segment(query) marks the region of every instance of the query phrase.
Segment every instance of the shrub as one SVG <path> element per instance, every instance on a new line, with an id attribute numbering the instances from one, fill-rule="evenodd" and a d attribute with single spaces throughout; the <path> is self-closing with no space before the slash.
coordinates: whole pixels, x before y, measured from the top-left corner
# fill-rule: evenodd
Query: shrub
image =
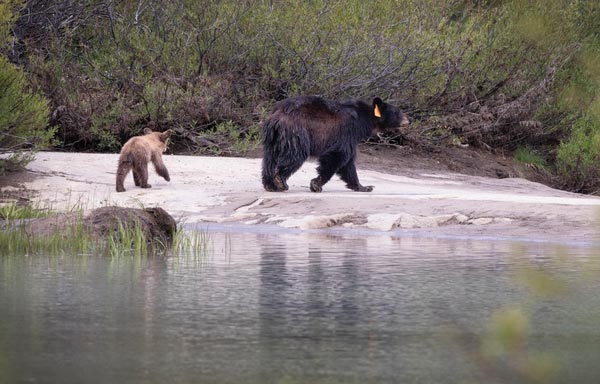
<path id="1" fill-rule="evenodd" d="M 23 165 L 32 160 L 34 152 L 50 145 L 54 130 L 46 130 L 48 115 L 48 102 L 43 96 L 30 90 L 28 84 L 25 73 L 0 54 L 0 172 Z M 10 30 L 16 18 L 16 9 L 21 5 L 21 1 L 13 0 L 7 0 L 0 3 L 0 53 L 4 52 L 3 48 L 14 42 Z"/>
<path id="2" fill-rule="evenodd" d="M 589 113 L 577 119 L 573 126 L 570 137 L 559 146 L 557 157 L 557 167 L 559 175 L 563 178 L 564 187 L 573 191 L 590 193 L 597 192 L 600 186 L 600 121 L 594 114 Z"/>
<path id="3" fill-rule="evenodd" d="M 33 159 L 33 154 L 37 151 L 50 145 L 54 134 L 54 129 L 46 129 L 48 121 L 48 103 L 44 97 L 28 89 L 24 73 L 0 55 L 0 156 L 0 171 L 24 165 Z"/>

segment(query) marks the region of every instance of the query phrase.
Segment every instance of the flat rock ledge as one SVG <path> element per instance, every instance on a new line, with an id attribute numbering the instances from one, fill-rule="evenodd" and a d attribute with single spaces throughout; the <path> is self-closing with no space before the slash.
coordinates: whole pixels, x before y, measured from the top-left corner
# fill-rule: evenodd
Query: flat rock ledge
<path id="1" fill-rule="evenodd" d="M 496 179 L 439 171 L 400 168 L 393 173 L 384 173 L 365 169 L 359 165 L 359 174 L 362 184 L 376 186 L 372 193 L 359 193 L 348 190 L 338 176 L 331 179 L 321 193 L 311 193 L 308 187 L 315 174 L 316 163 L 309 161 L 288 180 L 289 190 L 284 193 L 266 192 L 261 183 L 261 159 L 165 155 L 163 159 L 172 178 L 169 183 L 150 170 L 151 189 L 136 188 L 131 177 L 125 180 L 126 193 L 115 193 L 115 174 L 119 154 L 97 154 L 40 152 L 28 166 L 24 178 L 13 186 L 30 192 L 33 205 L 67 212 L 75 206 L 90 210 L 95 208 L 117 206 L 134 208 L 159 206 L 171 214 L 186 228 L 192 226 L 228 225 L 236 229 L 246 230 L 243 226 L 266 224 L 253 230 L 274 230 L 278 227 L 302 229 L 340 228 L 362 234 L 365 230 L 388 232 L 392 235 L 443 236 L 560 242 L 600 244 L 600 198 L 561 191 L 540 184 L 517 178 Z M 11 191 L 8 184 L 0 192 L 10 196 L 19 196 L 20 191 Z M 90 216 L 91 225 L 103 227 Z"/>
<path id="2" fill-rule="evenodd" d="M 267 218 L 264 222 L 290 228 L 315 229 L 336 227 L 353 228 L 362 228 L 380 231 L 390 231 L 396 229 L 408 229 L 431 228 L 440 227 L 450 225 L 483 225 L 499 223 L 508 223 L 514 220 L 510 218 L 500 217 L 472 217 L 459 213 L 428 216 L 413 215 L 408 213 L 363 215 L 349 213 L 351 214 L 342 214 L 319 216 L 309 215 L 301 218 L 289 217 L 275 217 Z"/>

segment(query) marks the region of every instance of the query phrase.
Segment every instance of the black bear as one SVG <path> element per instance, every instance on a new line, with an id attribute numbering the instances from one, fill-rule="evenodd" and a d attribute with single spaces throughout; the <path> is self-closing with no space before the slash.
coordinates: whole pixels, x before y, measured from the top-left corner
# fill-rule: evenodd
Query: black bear
<path id="1" fill-rule="evenodd" d="M 395 106 L 385 103 L 379 98 L 374 98 L 371 104 L 358 100 L 343 102 L 330 101 L 316 96 L 299 96 L 281 101 L 276 104 L 271 115 L 262 126 L 263 159 L 262 164 L 262 180 L 264 188 L 268 191 L 288 191 L 287 179 L 302 166 L 310 155 L 318 158 L 318 177 L 311 180 L 310 187 L 311 192 L 321 192 L 324 185 L 337 173 L 349 189 L 362 192 L 371 192 L 374 186 L 361 186 L 356 172 L 355 161 L 358 143 L 378 131 L 397 128 L 408 123 L 408 118 Z"/>

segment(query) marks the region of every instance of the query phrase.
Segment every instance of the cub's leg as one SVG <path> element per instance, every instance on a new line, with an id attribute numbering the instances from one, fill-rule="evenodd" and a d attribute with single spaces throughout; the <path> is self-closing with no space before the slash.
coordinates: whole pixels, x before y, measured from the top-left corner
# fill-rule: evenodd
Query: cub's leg
<path id="1" fill-rule="evenodd" d="M 119 192 L 124 192 L 125 190 L 124 185 L 124 181 L 127 175 L 132 168 L 132 164 L 131 161 L 125 160 L 119 160 L 119 162 L 116 177 L 116 191 Z M 135 176 L 135 171 L 134 173 L 134 178 Z"/>
<path id="2" fill-rule="evenodd" d="M 148 170 L 147 163 L 145 162 L 135 162 L 133 166 L 134 168 L 134 173 L 137 172 L 139 179 L 141 189 L 142 188 L 149 188 L 153 187 L 148 183 Z"/>
<path id="3" fill-rule="evenodd" d="M 354 191 L 363 192 L 371 192 L 374 187 L 372 186 L 364 186 L 360 184 L 357 174 L 355 164 L 355 158 L 352 158 L 346 165 L 339 169 L 337 173 L 344 182 L 346 182 L 346 187 Z"/>
<path id="4" fill-rule="evenodd" d="M 167 169 L 162 160 L 162 158 L 160 155 L 152 156 L 152 160 L 156 173 L 161 176 L 167 181 L 170 181 L 170 178 L 169 173 Z"/>
<path id="5" fill-rule="evenodd" d="M 135 168 L 134 168 L 132 172 L 135 185 L 139 187 L 141 183 L 140 179 L 140 175 L 138 173 Z"/>
<path id="6" fill-rule="evenodd" d="M 322 186 L 328 182 L 331 178 L 340 168 L 347 160 L 346 156 L 342 153 L 338 152 L 330 152 L 332 153 L 327 153 L 319 157 L 319 166 L 317 167 L 318 177 L 311 180 L 310 187 L 311 192 L 322 192 Z"/>

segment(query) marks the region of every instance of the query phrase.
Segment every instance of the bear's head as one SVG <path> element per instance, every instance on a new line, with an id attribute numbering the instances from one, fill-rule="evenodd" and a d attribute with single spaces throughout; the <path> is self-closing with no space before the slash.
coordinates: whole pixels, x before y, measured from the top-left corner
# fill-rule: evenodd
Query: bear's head
<path id="1" fill-rule="evenodd" d="M 399 129 L 399 127 L 408 125 L 409 121 L 408 116 L 403 113 L 399 108 L 393 105 L 383 102 L 381 98 L 377 97 L 373 99 L 373 113 L 376 120 L 376 130 L 382 131 Z"/>
<path id="2" fill-rule="evenodd" d="M 144 136 L 147 136 L 152 140 L 158 143 L 162 152 L 165 152 L 167 148 L 168 141 L 172 133 L 172 130 L 170 129 L 164 132 L 157 132 L 151 131 L 153 130 L 149 128 L 145 128 L 144 131 Z"/>

